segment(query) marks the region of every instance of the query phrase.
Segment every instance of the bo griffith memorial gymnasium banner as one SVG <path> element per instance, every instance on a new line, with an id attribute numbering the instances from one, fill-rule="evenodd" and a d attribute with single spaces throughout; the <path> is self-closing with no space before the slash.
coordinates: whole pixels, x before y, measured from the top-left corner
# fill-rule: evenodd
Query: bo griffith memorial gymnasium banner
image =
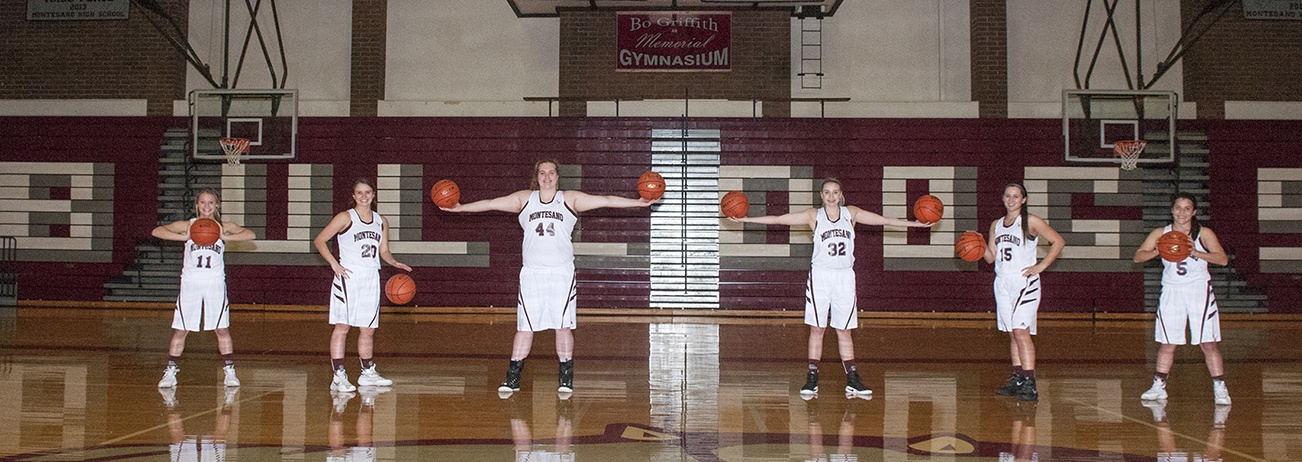
<path id="1" fill-rule="evenodd" d="M 620 13 L 617 17 L 617 71 L 730 71 L 731 14 L 725 13 L 651 13 Z"/>

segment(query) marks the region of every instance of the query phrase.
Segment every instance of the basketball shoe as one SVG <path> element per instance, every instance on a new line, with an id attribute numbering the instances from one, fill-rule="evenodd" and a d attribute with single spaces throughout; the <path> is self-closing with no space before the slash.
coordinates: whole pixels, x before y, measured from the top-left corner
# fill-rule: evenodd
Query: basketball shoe
<path id="1" fill-rule="evenodd" d="M 818 391 L 819 374 L 817 370 L 811 368 L 807 373 L 806 381 L 799 392 L 803 397 L 816 395 Z"/>
<path id="2" fill-rule="evenodd" d="M 571 359 L 564 362 L 559 363 L 558 374 L 558 392 L 563 393 L 573 393 L 573 360 Z"/>
<path id="3" fill-rule="evenodd" d="M 998 387 L 995 391 L 996 395 L 1007 396 L 1014 396 L 1021 388 L 1025 378 L 1016 374 L 1012 374 L 1005 385 Z"/>
<path id="4" fill-rule="evenodd" d="M 354 392 L 357 388 L 350 382 L 345 369 L 339 369 L 334 372 L 332 382 L 330 387 L 332 391 L 347 392 Z"/>
<path id="5" fill-rule="evenodd" d="M 158 388 L 171 388 L 176 387 L 178 382 L 176 376 L 179 371 L 178 367 L 169 365 L 165 369 L 162 379 L 158 383 Z"/>
<path id="6" fill-rule="evenodd" d="M 362 369 L 360 376 L 359 374 L 358 385 L 361 386 L 389 386 L 393 385 L 393 381 L 381 376 L 376 372 L 376 368 L 373 363 L 370 367 Z"/>
<path id="7" fill-rule="evenodd" d="M 1167 398 L 1168 394 L 1165 388 L 1165 380 L 1155 377 L 1151 388 L 1141 394 L 1141 400 L 1162 400 Z"/>
<path id="8" fill-rule="evenodd" d="M 1027 377 L 1023 382 L 1022 386 L 1016 394 L 1016 399 L 1023 401 L 1038 401 L 1038 391 L 1035 377 Z"/>
<path id="9" fill-rule="evenodd" d="M 229 387 L 224 390 L 224 394 L 223 407 L 229 407 L 235 404 L 239 389 L 235 387 Z"/>
<path id="10" fill-rule="evenodd" d="M 872 390 L 861 382 L 860 378 L 857 371 L 852 370 L 847 373 L 847 380 L 845 390 L 847 394 L 862 395 L 871 395 Z"/>
<path id="11" fill-rule="evenodd" d="M 224 385 L 227 387 L 239 387 L 241 384 L 239 380 L 236 375 L 235 369 L 233 365 L 227 365 L 223 367 L 224 375 Z"/>
<path id="12" fill-rule="evenodd" d="M 1218 405 L 1231 405 L 1231 400 L 1227 388 L 1223 380 L 1213 380 L 1214 398 L 1214 402 Z"/>
<path id="13" fill-rule="evenodd" d="M 524 360 L 511 360 L 508 369 L 506 378 L 498 387 L 498 392 L 511 392 L 520 390 L 521 382 L 521 376 L 524 365 Z"/>

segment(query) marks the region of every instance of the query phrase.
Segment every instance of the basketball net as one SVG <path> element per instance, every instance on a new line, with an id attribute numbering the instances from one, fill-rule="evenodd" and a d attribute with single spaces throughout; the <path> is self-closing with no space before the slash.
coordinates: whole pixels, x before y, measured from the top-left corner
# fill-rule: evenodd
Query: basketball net
<path id="1" fill-rule="evenodd" d="M 1142 140 L 1119 140 L 1114 142 L 1114 155 L 1122 159 L 1120 169 L 1130 171 L 1136 169 L 1139 157 L 1146 145 L 1146 141 Z"/>
<path id="2" fill-rule="evenodd" d="M 229 165 L 240 165 L 240 155 L 248 152 L 249 144 L 249 140 L 245 138 L 220 138 L 219 142 L 224 152 Z"/>

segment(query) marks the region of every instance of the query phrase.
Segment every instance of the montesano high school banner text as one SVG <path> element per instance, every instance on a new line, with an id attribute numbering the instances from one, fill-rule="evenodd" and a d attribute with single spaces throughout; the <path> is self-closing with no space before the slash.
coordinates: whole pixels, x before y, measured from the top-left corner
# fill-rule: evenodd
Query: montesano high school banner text
<path id="1" fill-rule="evenodd" d="M 647 12 L 643 13 L 620 13 L 617 17 L 617 71 L 730 71 L 731 17 L 730 13 L 689 13 Z"/>

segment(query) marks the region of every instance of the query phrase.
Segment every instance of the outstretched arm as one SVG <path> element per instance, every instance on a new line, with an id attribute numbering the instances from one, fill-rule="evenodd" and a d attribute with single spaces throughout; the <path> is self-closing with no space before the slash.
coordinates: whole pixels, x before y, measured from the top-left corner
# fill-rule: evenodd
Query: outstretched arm
<path id="1" fill-rule="evenodd" d="M 568 205 L 576 212 L 583 212 L 600 208 L 619 208 L 648 207 L 656 201 L 641 198 L 635 199 L 608 195 L 602 196 L 586 194 L 580 191 L 565 191 L 565 199 Z"/>
<path id="2" fill-rule="evenodd" d="M 163 225 L 158 226 L 152 230 L 151 235 L 159 239 L 183 242 L 189 240 L 189 230 L 190 222 L 187 220 L 182 220 Z"/>
<path id="3" fill-rule="evenodd" d="M 800 212 L 789 213 L 782 215 L 770 215 L 755 217 L 728 218 L 730 220 L 736 222 L 765 224 L 766 225 L 777 225 L 794 226 L 805 225 L 812 229 L 816 226 L 817 220 L 817 209 L 811 208 Z"/>
<path id="4" fill-rule="evenodd" d="M 848 206 L 852 220 L 856 223 L 877 226 L 918 227 L 931 227 L 936 223 L 925 223 L 893 218 L 887 218 L 875 213 L 867 211 L 855 206 Z"/>
<path id="5" fill-rule="evenodd" d="M 531 191 L 525 190 L 521 190 L 508 195 L 492 199 L 487 199 L 465 204 L 458 203 L 452 207 L 441 207 L 441 210 L 452 212 L 475 212 L 498 211 L 511 213 L 515 213 L 523 210 L 529 198 Z"/>

